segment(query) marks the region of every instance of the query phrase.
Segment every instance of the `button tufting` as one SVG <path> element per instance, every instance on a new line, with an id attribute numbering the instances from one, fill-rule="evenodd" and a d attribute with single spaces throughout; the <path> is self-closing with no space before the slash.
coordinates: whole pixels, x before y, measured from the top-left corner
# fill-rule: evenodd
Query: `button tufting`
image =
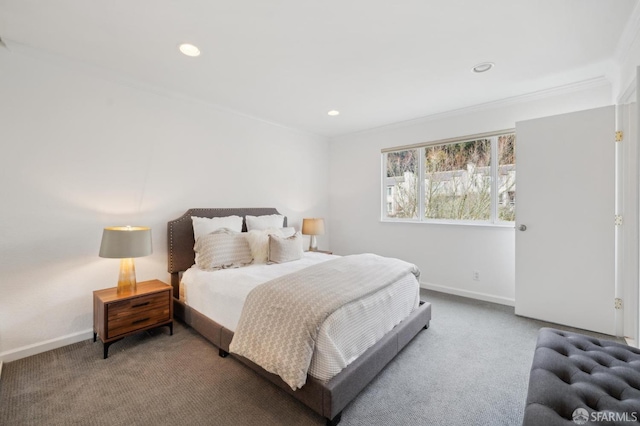
<path id="1" fill-rule="evenodd" d="M 630 348 L 624 345 L 574 333 L 544 328 L 540 331 L 535 353 L 524 419 L 523 426 L 556 425 L 566 425 L 568 420 L 573 420 L 573 412 L 578 408 L 598 411 L 627 412 L 629 407 L 640 406 L 640 355 L 635 348 Z M 532 373 L 536 369 L 546 370 L 548 374 L 542 375 Z M 556 376 L 558 380 L 549 382 L 549 374 Z M 566 358 L 557 357 L 554 353 L 558 353 Z M 560 385 L 560 380 L 570 386 Z M 540 406 L 545 407 L 544 411 L 540 411 Z M 554 414 L 558 420 L 552 421 Z M 555 335 L 563 337 L 557 339 Z"/>

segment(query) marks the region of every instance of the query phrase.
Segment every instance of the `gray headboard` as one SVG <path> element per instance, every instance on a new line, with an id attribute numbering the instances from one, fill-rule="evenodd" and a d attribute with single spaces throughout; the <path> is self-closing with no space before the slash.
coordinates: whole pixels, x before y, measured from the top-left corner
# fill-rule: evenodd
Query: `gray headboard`
<path id="1" fill-rule="evenodd" d="M 179 273 L 184 271 L 192 266 L 195 260 L 195 254 L 193 250 L 194 244 L 194 237 L 191 216 L 205 217 L 209 218 L 236 215 L 245 218 L 246 215 L 261 216 L 259 215 L 281 214 L 274 208 L 196 208 L 187 210 L 181 217 L 168 222 L 168 272 L 171 273 L 171 283 L 174 288 L 174 296 L 178 298 L 179 286 Z M 246 231 L 246 221 L 243 221 L 243 231 Z M 287 226 L 287 219 L 285 216 L 284 221 L 284 226 Z"/>

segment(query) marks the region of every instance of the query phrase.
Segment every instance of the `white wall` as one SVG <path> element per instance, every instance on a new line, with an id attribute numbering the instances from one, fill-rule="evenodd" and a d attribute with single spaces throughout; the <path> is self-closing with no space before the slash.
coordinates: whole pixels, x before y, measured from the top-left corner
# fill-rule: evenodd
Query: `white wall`
<path id="1" fill-rule="evenodd" d="M 105 79 L 105 73 L 32 52 L 12 53 L 0 49 L 0 221 L 0 359 L 7 361 L 92 336 L 92 290 L 115 286 L 120 262 L 116 260 L 97 257 L 103 227 L 113 225 L 146 225 L 152 227 L 154 255 L 136 260 L 138 281 L 156 278 L 168 281 L 166 254 L 166 222 L 177 217 L 190 207 L 275 207 L 288 216 L 290 225 L 299 227 L 303 216 L 328 216 L 328 140 L 165 94 L 118 82 L 122 78 Z M 329 246 L 327 236 L 320 238 L 321 246 Z"/>
<path id="2" fill-rule="evenodd" d="M 479 226 L 391 223 L 380 222 L 381 200 L 381 149 L 515 127 L 517 121 L 607 105 L 611 103 L 611 86 L 604 79 L 514 100 L 505 101 L 479 107 L 333 139 L 330 144 L 330 219 L 328 225 L 330 232 L 332 248 L 338 254 L 372 252 L 404 259 L 416 263 L 422 272 L 421 281 L 424 287 L 511 305 L 514 301 L 515 229 L 511 228 Z M 480 281 L 473 281 L 473 270 L 480 271 Z"/>

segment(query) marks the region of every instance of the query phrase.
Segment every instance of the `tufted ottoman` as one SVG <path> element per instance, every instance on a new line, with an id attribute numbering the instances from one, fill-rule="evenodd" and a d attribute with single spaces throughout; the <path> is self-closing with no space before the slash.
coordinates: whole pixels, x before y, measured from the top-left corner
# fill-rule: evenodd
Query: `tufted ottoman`
<path id="1" fill-rule="evenodd" d="M 640 424 L 640 349 L 575 333 L 548 328 L 542 328 L 539 333 L 531 370 L 523 426 L 585 425 L 625 425 Z"/>

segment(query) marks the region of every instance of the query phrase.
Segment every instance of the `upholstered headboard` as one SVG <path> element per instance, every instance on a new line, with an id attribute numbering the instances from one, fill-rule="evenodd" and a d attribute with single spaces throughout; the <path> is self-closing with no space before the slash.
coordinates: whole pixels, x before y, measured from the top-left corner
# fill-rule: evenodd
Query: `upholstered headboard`
<path id="1" fill-rule="evenodd" d="M 274 208 L 196 208 L 187 210 L 181 217 L 168 222 L 168 272 L 171 273 L 171 283 L 174 288 L 174 296 L 178 298 L 179 280 L 179 274 L 192 266 L 195 260 L 195 254 L 193 250 L 194 244 L 194 237 L 191 216 L 205 217 L 209 218 L 236 215 L 245 218 L 246 215 L 258 216 L 262 215 L 281 214 Z M 246 219 L 243 222 L 243 231 L 246 231 Z M 285 216 L 284 221 L 284 226 L 287 226 L 287 219 Z"/>

